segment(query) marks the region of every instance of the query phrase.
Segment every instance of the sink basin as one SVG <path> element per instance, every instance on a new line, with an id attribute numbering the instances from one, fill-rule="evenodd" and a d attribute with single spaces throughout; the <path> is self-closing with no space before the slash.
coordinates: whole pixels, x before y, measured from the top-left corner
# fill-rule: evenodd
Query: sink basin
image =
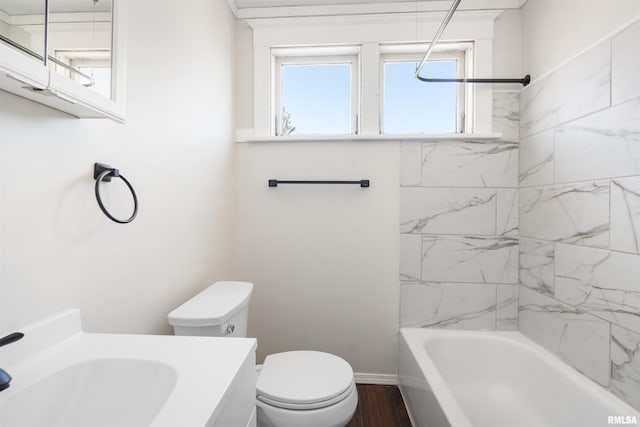
<path id="1" fill-rule="evenodd" d="M 0 427 L 174 427 L 179 426 L 222 427 L 255 425 L 255 340 L 246 338 L 220 338 L 84 333 L 81 328 L 80 310 L 70 310 L 59 315 L 23 329 L 24 339 L 0 348 L 0 367 L 13 377 L 10 387 L 0 392 Z"/>
<path id="2" fill-rule="evenodd" d="M 177 372 L 166 364 L 150 361 L 126 359 L 98 359 L 75 364 L 55 373 L 33 384 L 0 403 L 0 410 L 2 425 L 15 426 L 63 426 L 67 427 L 141 425 L 149 425 L 166 401 L 177 382 Z"/>

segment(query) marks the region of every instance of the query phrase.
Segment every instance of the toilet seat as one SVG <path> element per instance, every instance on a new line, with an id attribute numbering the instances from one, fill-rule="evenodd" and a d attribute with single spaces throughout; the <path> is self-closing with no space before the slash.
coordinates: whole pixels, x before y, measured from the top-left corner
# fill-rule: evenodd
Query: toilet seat
<path id="1" fill-rule="evenodd" d="M 348 363 L 339 357 L 328 353 L 313 351 L 292 351 L 268 355 L 258 377 L 256 388 L 257 400 L 271 406 L 284 409 L 303 410 L 310 410 L 328 407 L 344 400 L 352 393 L 355 386 L 352 368 Z"/>
<path id="2" fill-rule="evenodd" d="M 353 417 L 357 406 L 358 400 L 357 388 L 353 387 L 348 395 L 341 401 L 329 406 L 317 409 L 299 410 L 284 409 L 269 405 L 256 399 L 257 427 L 345 427 Z"/>
<path id="3" fill-rule="evenodd" d="M 341 394 L 330 399 L 314 403 L 304 403 L 302 404 L 293 402 L 270 399 L 262 395 L 258 395 L 257 399 L 262 402 L 271 406 L 284 409 L 301 410 L 308 410 L 325 408 L 331 406 L 344 400 L 352 393 L 356 386 L 354 381 L 351 386 Z"/>

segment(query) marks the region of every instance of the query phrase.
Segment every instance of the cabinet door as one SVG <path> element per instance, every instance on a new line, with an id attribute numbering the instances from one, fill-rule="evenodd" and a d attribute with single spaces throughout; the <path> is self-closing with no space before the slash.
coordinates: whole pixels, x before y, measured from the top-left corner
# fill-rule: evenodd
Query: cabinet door
<path id="1" fill-rule="evenodd" d="M 126 35 L 126 0 L 48 0 L 49 13 L 45 14 L 47 1 L 43 0 L 0 0 L 0 88 L 78 117 L 105 117 L 124 122 Z"/>
<path id="2" fill-rule="evenodd" d="M 112 65 L 112 41 L 113 5 L 111 0 L 49 0 L 48 52 L 50 70 L 98 93 L 108 99 L 112 99 L 111 69 Z"/>
<path id="3" fill-rule="evenodd" d="M 121 121 L 124 120 L 124 72 L 122 65 L 124 58 L 124 21 L 126 17 L 123 9 L 127 1 L 107 0 L 49 0 L 48 49 L 48 64 L 51 74 L 50 87 L 57 95 L 88 107 L 96 112 Z M 93 117 L 90 111 L 84 114 L 80 111 L 75 115 Z"/>
<path id="4" fill-rule="evenodd" d="M 0 88 L 34 100 L 43 97 L 37 90 L 45 90 L 48 84 L 48 73 L 44 66 L 45 26 L 45 17 L 46 5 L 45 0 L 0 0 Z"/>
<path id="5" fill-rule="evenodd" d="M 10 46 L 17 51 L 39 62 L 44 63 L 45 39 L 45 26 L 46 4 L 45 0 L 0 0 L 0 40 L 3 45 Z"/>

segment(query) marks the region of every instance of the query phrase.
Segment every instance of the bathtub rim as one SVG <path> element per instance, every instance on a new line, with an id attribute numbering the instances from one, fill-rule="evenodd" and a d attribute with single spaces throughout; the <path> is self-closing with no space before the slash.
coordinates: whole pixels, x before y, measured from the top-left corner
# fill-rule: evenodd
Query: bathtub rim
<path id="1" fill-rule="evenodd" d="M 445 382 L 440 372 L 424 347 L 424 338 L 429 335 L 434 331 L 439 332 L 438 330 L 423 328 L 400 328 L 400 333 L 402 341 L 408 348 L 412 356 L 413 360 L 417 365 L 422 374 L 422 378 L 433 392 L 433 396 L 440 407 L 450 425 L 457 427 L 473 427 L 473 426 L 447 384 Z M 403 378 L 400 365 L 398 376 L 400 385 L 404 387 Z M 412 419 L 414 418 L 412 408 L 407 407 L 408 411 Z M 423 354 L 427 357 L 416 357 Z M 409 401 L 405 398 L 405 402 Z"/>
<path id="2" fill-rule="evenodd" d="M 401 339 L 408 348 L 424 379 L 432 390 L 434 397 L 441 408 L 451 427 L 472 427 L 473 425 L 446 383 L 440 371 L 428 352 L 424 344 L 429 337 L 446 336 L 453 336 L 472 337 L 485 336 L 492 340 L 507 341 L 526 350 L 534 352 L 536 356 L 541 358 L 543 362 L 548 364 L 578 386 L 601 400 L 612 409 L 611 415 L 635 415 L 640 421 L 640 412 L 609 390 L 589 378 L 568 364 L 559 357 L 518 331 L 462 330 L 449 330 L 414 327 L 402 327 L 400 331 Z M 399 381 L 402 386 L 403 379 L 399 367 Z M 416 357 L 417 353 L 425 357 Z M 408 408 L 410 413 L 412 408 Z"/>

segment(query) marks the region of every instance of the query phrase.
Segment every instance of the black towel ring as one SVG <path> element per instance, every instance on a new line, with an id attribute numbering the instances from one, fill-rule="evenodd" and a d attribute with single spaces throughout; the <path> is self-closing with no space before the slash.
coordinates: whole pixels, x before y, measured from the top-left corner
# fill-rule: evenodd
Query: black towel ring
<path id="1" fill-rule="evenodd" d="M 105 164 L 95 163 L 94 166 L 94 179 L 96 180 L 95 189 L 96 200 L 101 210 L 108 218 L 117 223 L 124 224 L 132 222 L 136 216 L 138 211 L 138 202 L 136 193 L 129 181 L 125 177 L 120 174 L 118 169 L 114 168 Z M 132 195 L 134 203 L 134 210 L 131 216 L 125 220 L 121 220 L 116 218 L 108 212 L 103 203 L 100 192 L 100 182 L 110 182 L 112 178 L 118 178 L 122 179 L 129 189 Z"/>

